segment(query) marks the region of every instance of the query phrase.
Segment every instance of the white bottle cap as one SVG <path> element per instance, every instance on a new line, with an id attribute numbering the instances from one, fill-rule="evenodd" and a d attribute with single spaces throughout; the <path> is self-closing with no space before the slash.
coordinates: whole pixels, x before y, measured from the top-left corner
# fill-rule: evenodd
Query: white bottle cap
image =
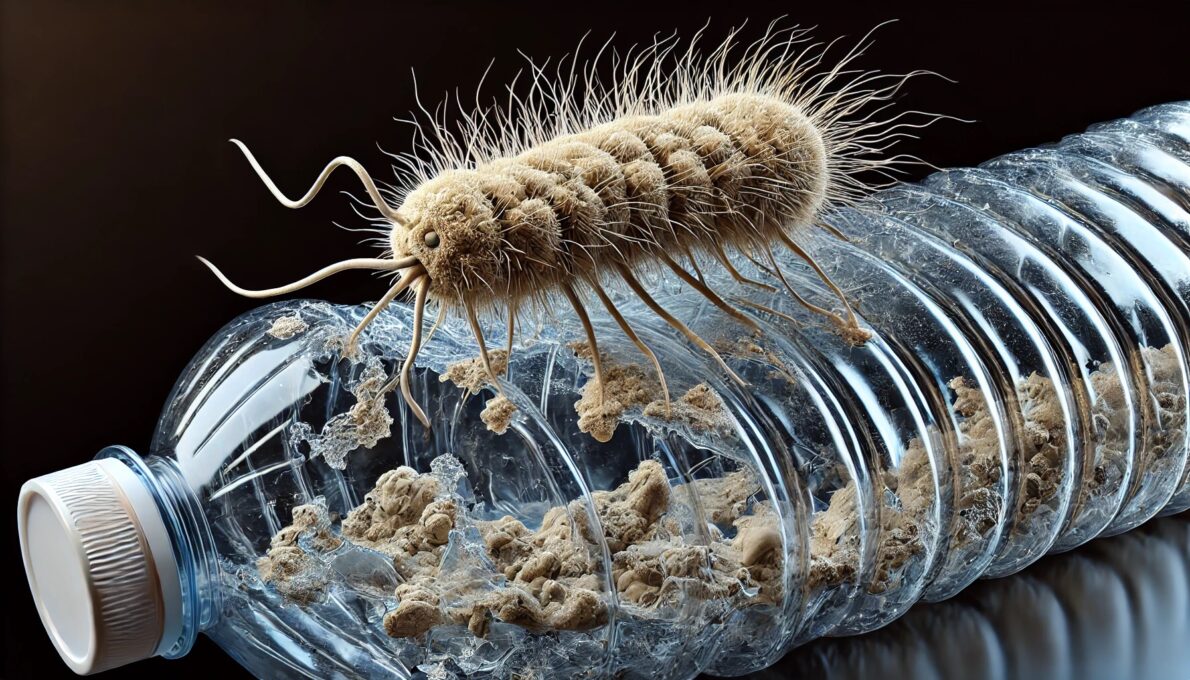
<path id="1" fill-rule="evenodd" d="M 174 644 L 182 630 L 181 584 L 174 551 L 166 526 L 150 490 L 132 469 L 119 460 L 109 458 L 92 461 L 30 480 L 23 485 L 18 499 L 17 520 L 25 568 L 40 617 L 62 659 L 78 674 L 95 673 L 154 656 Z"/>

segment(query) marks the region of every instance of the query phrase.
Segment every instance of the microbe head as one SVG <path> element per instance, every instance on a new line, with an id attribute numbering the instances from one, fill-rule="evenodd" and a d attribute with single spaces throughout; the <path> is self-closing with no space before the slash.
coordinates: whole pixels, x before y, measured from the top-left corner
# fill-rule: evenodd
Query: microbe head
<path id="1" fill-rule="evenodd" d="M 436 299 L 454 300 L 504 290 L 507 269 L 501 266 L 502 241 L 500 226 L 490 202 L 476 184 L 472 171 L 449 171 L 419 187 L 408 196 L 400 211 L 407 224 L 395 226 L 391 233 L 392 251 L 397 259 L 415 256 L 430 276 L 432 293 Z"/>

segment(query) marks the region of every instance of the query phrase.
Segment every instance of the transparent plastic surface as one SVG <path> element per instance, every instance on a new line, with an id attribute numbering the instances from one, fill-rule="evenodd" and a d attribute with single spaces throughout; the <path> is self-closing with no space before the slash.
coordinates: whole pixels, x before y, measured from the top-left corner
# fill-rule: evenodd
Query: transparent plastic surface
<path id="1" fill-rule="evenodd" d="M 806 234 L 804 247 L 856 305 L 867 338 L 844 337 L 757 265 L 735 262 L 748 283 L 706 266 L 707 283 L 742 310 L 742 320 L 728 317 L 685 284 L 665 277 L 646 277 L 655 298 L 718 351 L 743 384 L 630 295 L 613 300 L 658 358 L 668 379 L 669 405 L 648 361 L 610 318 L 593 314 L 608 385 L 601 401 L 593 389 L 591 353 L 576 322 L 522 329 L 510 358 L 495 350 L 500 385 L 487 384 L 470 331 L 463 324 L 443 323 L 421 352 L 410 384 L 434 425 L 427 431 L 384 384 L 400 364 L 412 330 L 410 309 L 396 304 L 368 327 L 355 354 L 345 358 L 343 340 L 369 308 L 297 300 L 263 307 L 228 324 L 197 355 L 169 398 L 148 458 L 112 449 L 145 479 L 168 516 L 185 582 L 187 625 L 169 654 L 184 655 L 201 630 L 260 677 L 692 677 L 701 672 L 735 676 L 769 666 L 793 646 L 821 636 L 863 632 L 885 625 L 919 600 L 947 598 L 977 578 L 1010 574 L 1051 553 L 1190 505 L 1186 441 L 1190 215 L 1190 107 L 1177 103 L 1038 149 L 876 194 L 866 205 L 826 216 L 847 240 Z M 788 282 L 813 306 L 838 304 L 811 267 L 790 255 L 779 260 Z M 484 329 L 490 348 L 504 347 L 503 326 Z"/>

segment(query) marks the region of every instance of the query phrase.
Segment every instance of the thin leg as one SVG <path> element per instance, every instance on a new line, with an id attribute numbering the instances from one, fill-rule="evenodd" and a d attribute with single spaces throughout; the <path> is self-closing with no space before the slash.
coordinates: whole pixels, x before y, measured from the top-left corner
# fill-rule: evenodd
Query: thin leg
<path id="1" fill-rule="evenodd" d="M 811 303 L 804 298 L 789 284 L 770 249 L 766 248 L 766 254 L 771 263 L 772 269 L 775 275 L 781 282 L 791 297 L 808 310 L 828 318 L 837 324 L 846 327 L 846 321 L 837 315 L 830 311 Z"/>
<path id="2" fill-rule="evenodd" d="M 859 323 L 846 295 L 833 281 L 820 266 L 804 249 L 785 234 L 779 231 L 780 237 L 785 245 L 808 264 L 828 287 L 832 290 L 842 303 L 848 316 L 848 325 L 852 328 L 859 328 Z"/>
<path id="3" fill-rule="evenodd" d="M 416 402 L 411 393 L 410 382 L 410 372 L 422 345 L 422 330 L 424 318 L 424 312 L 429 286 L 429 277 L 423 277 L 417 289 L 414 312 L 413 333 L 409 352 L 402 365 L 400 372 L 400 386 L 403 397 L 416 418 L 424 425 L 427 430 L 431 428 L 431 423 L 421 406 Z"/>
<path id="4" fill-rule="evenodd" d="M 479 347 L 481 360 L 489 377 L 490 382 L 495 388 L 500 396 L 506 396 L 498 379 L 492 367 L 489 354 L 487 350 L 482 331 L 477 320 L 474 309 L 469 302 L 464 302 L 464 306 L 465 314 Z"/>
<path id="5" fill-rule="evenodd" d="M 739 283 L 753 286 L 769 292 L 777 292 L 776 288 L 757 280 L 744 276 L 734 267 L 726 253 L 719 244 L 715 244 L 715 256 L 732 278 Z"/>
<path id="6" fill-rule="evenodd" d="M 605 384 L 602 367 L 602 360 L 593 326 L 587 313 L 576 293 L 568 283 L 562 283 L 561 288 L 578 316 L 586 334 L 595 374 L 599 398 L 598 404 L 602 408 Z"/>
<path id="7" fill-rule="evenodd" d="M 608 297 L 605 291 L 599 286 L 593 286 L 594 291 L 607 311 L 614 319 L 625 334 L 651 362 L 657 375 L 662 391 L 666 409 L 666 418 L 672 417 L 672 412 L 669 392 L 664 372 L 654 352 L 641 339 Z"/>
<path id="8" fill-rule="evenodd" d="M 440 303 L 436 318 L 427 335 L 425 340 L 425 344 L 429 343 L 440 326 L 445 320 L 447 312 L 447 305 Z"/>
<path id="9" fill-rule="evenodd" d="M 687 250 L 685 254 L 690 264 L 691 269 L 696 277 L 702 284 L 707 285 L 707 281 L 703 273 L 698 265 L 697 261 L 693 253 Z"/>
<path id="10" fill-rule="evenodd" d="M 517 311 L 518 307 L 515 300 L 510 300 L 507 313 L 507 334 L 505 350 L 505 376 L 509 374 L 511 363 L 511 355 L 514 342 Z"/>
<path id="11" fill-rule="evenodd" d="M 765 305 L 741 298 L 736 298 L 741 304 L 778 317 L 794 325 L 800 326 L 801 324 L 797 319 L 789 315 Z"/>
<path id="12" fill-rule="evenodd" d="M 345 354 L 353 354 L 360 334 L 396 297 L 413 283 L 425 277 L 424 270 L 419 268 L 415 271 L 411 271 L 409 275 L 401 277 L 385 294 L 367 314 L 349 335 Z"/>
<path id="13" fill-rule="evenodd" d="M 771 276 L 778 278 L 777 273 L 767 265 L 760 261 L 752 254 L 746 251 L 741 250 L 742 255 L 762 271 Z"/>
<path id="14" fill-rule="evenodd" d="M 851 242 L 851 239 L 845 234 L 837 228 L 832 225 L 825 222 L 817 222 L 816 224 L 821 228 L 829 233 L 833 236 L 845 242 Z"/>
<path id="15" fill-rule="evenodd" d="M 736 374 L 726 363 L 716 350 L 679 320 L 673 316 L 651 297 L 625 265 L 616 265 L 619 273 L 626 283 L 640 299 L 672 327 L 679 331 L 693 343 L 709 354 L 728 374 L 738 385 L 747 387 L 747 383 Z"/>
<path id="16" fill-rule="evenodd" d="M 755 322 L 722 298 L 703 283 L 682 268 L 664 253 L 659 252 L 658 257 L 678 276 L 724 312 L 746 326 L 755 331 L 760 331 L 759 327 Z"/>

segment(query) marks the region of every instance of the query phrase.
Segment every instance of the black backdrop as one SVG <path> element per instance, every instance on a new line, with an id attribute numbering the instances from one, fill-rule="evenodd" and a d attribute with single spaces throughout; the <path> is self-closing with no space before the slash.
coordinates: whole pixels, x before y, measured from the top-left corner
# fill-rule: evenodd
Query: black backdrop
<path id="1" fill-rule="evenodd" d="M 968 165 L 1164 101 L 1190 98 L 1187 5 L 1064 3 L 917 3 L 607 2 L 495 3 L 401 6 L 387 2 L 324 3 L 80 2 L 42 0 L 2 5 L 2 116 L 2 396 L 0 423 L 5 502 L 10 509 L 23 479 L 86 460 L 107 443 L 124 443 L 144 452 L 164 397 L 191 354 L 223 323 L 254 305 L 225 291 L 191 256 L 204 253 L 247 287 L 278 285 L 332 261 L 366 252 L 331 222 L 355 220 L 337 189 L 357 189 L 351 174 L 338 175 L 315 204 L 295 213 L 276 204 L 226 138 L 244 138 L 284 189 L 296 195 L 333 155 L 352 154 L 372 169 L 388 167 L 375 142 L 394 152 L 407 149 L 409 130 L 391 120 L 414 107 L 410 69 L 416 70 L 422 97 L 434 101 L 449 88 L 470 92 L 494 57 L 489 83 L 503 83 L 523 64 L 516 49 L 536 57 L 559 56 L 573 49 L 584 32 L 626 46 L 675 29 L 688 36 L 710 19 L 713 38 L 747 17 L 753 30 L 780 14 L 817 29 L 819 37 L 858 36 L 892 17 L 861 65 L 891 71 L 935 69 L 958 82 L 914 81 L 898 105 L 976 119 L 971 124 L 941 123 L 904 148 L 940 166 Z M 11 523 L 3 536 L 10 594 L 4 594 L 3 677 L 68 675 L 40 626 L 21 573 L 16 535 Z M 202 638 L 190 657 L 174 663 L 154 659 L 106 677 L 166 672 L 175 677 L 242 676 L 242 669 Z M 381 292 L 369 276 L 346 274 L 309 291 L 311 295 L 343 302 L 373 299 Z"/>

